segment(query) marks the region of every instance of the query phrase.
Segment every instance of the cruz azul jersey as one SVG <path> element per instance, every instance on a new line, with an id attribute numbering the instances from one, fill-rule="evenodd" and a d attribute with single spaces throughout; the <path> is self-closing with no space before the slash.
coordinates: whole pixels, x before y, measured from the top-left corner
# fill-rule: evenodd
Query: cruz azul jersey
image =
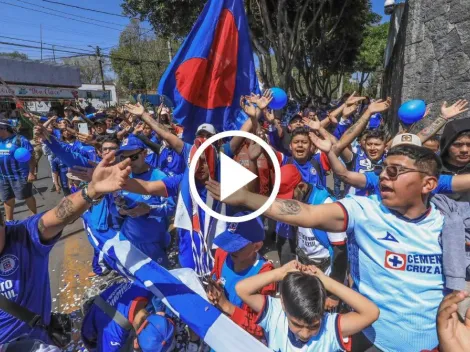
<path id="1" fill-rule="evenodd" d="M 442 251 L 440 239 L 444 218 L 434 205 L 422 216 L 412 220 L 404 218 L 383 206 L 376 195 L 367 198 L 359 196 L 349 196 L 340 201 L 348 214 L 347 223 L 348 245 L 351 274 L 354 284 L 354 289 L 368 298 L 380 308 L 380 317 L 372 326 L 364 330 L 366 337 L 379 348 L 384 351 L 409 352 L 434 349 L 438 344 L 435 321 L 438 307 L 444 295 L 444 279 L 442 267 Z"/>
<path id="2" fill-rule="evenodd" d="M 48 269 L 49 253 L 59 236 L 46 244 L 42 243 L 39 236 L 38 223 L 43 214 L 39 214 L 22 221 L 6 222 L 5 233 L 6 241 L 4 249 L 0 254 L 0 294 L 33 312 L 41 316 L 45 324 L 50 324 L 51 306 L 50 283 Z M 38 338 L 48 343 L 47 333 L 39 327 L 32 332 L 28 325 L 0 310 L 0 345 L 20 336 L 27 335 L 31 338 Z"/>
<path id="3" fill-rule="evenodd" d="M 320 329 L 317 335 L 313 336 L 306 344 L 298 340 L 288 327 L 288 320 L 285 312 L 283 311 L 280 299 L 267 296 L 264 310 L 258 324 L 264 329 L 269 348 L 276 352 L 329 352 L 349 350 L 349 346 L 346 346 L 341 335 L 341 316 L 338 314 L 331 314 L 327 313 L 323 316 Z"/>

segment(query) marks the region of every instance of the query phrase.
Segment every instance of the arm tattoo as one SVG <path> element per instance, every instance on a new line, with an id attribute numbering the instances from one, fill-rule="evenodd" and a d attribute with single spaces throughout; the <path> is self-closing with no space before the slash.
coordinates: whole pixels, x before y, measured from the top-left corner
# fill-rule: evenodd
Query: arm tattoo
<path id="1" fill-rule="evenodd" d="M 301 209 L 300 203 L 298 201 L 292 200 L 276 200 L 275 204 L 279 204 L 278 215 L 295 215 L 300 213 Z"/>
<path id="2" fill-rule="evenodd" d="M 447 121 L 442 117 L 438 117 L 429 125 L 417 133 L 421 139 L 423 143 L 424 142 L 439 131 L 446 123 Z"/>
<path id="3" fill-rule="evenodd" d="M 44 233 L 45 227 L 42 217 L 39 220 L 38 225 L 38 229 L 41 234 L 43 234 Z"/>
<path id="4" fill-rule="evenodd" d="M 71 200 L 67 198 L 63 198 L 57 207 L 55 211 L 55 214 L 59 220 L 61 220 L 70 221 L 72 217 L 75 217 L 74 211 L 75 211 L 73 204 Z"/>

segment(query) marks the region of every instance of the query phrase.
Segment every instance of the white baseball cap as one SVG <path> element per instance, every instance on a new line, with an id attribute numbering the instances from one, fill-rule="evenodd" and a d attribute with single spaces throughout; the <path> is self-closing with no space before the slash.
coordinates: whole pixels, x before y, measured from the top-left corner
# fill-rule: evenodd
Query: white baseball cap
<path id="1" fill-rule="evenodd" d="M 206 131 L 211 134 L 214 135 L 216 134 L 216 131 L 213 125 L 208 123 L 204 123 L 199 126 L 196 132 L 196 136 L 198 135 L 200 131 Z"/>
<path id="2" fill-rule="evenodd" d="M 399 145 L 408 144 L 419 146 L 422 146 L 422 143 L 420 139 L 417 135 L 408 133 L 403 133 L 405 134 L 400 134 L 394 137 L 393 141 L 392 142 L 392 148 Z"/>

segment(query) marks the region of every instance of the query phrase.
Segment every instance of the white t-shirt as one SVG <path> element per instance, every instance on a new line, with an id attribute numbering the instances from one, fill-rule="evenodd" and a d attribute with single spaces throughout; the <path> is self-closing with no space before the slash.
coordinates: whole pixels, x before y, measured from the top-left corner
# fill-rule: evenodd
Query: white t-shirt
<path id="1" fill-rule="evenodd" d="M 321 323 L 321 327 L 317 335 L 312 337 L 306 344 L 296 338 L 294 334 L 288 329 L 288 320 L 286 315 L 282 308 L 281 301 L 279 298 L 266 297 L 266 303 L 264 312 L 258 324 L 264 329 L 267 342 L 270 349 L 276 352 L 323 352 L 344 351 L 350 348 L 344 344 L 340 327 L 341 315 L 325 313 Z"/>

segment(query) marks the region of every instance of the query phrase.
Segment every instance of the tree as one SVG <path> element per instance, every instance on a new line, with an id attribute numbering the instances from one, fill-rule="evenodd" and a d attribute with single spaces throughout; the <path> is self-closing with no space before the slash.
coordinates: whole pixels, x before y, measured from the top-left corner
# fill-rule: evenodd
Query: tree
<path id="1" fill-rule="evenodd" d="M 145 92 L 149 90 L 155 90 L 162 75 L 169 62 L 169 56 L 168 52 L 167 41 L 162 38 L 157 38 L 153 35 L 148 33 L 142 33 L 138 20 L 133 20 L 120 35 L 119 47 L 111 51 L 110 56 L 113 69 L 118 76 L 119 84 L 123 89 L 128 88 L 132 81 L 133 89 Z M 172 49 L 177 49 L 178 45 L 177 41 L 172 41 Z"/>
<path id="2" fill-rule="evenodd" d="M 370 8 L 370 0 L 244 0 L 249 23 L 252 45 L 259 60 L 259 74 L 266 87 L 277 85 L 283 88 L 296 98 L 316 93 L 329 97 L 337 88 L 332 82 L 339 82 L 338 75 L 343 74 L 347 66 L 352 66 L 362 40 L 362 34 L 366 25 L 373 21 Z M 188 33 L 207 0 L 124 0 L 123 8 L 126 13 L 150 21 L 159 35 L 170 37 L 182 38 Z M 298 84 L 300 76 L 305 82 L 305 86 Z"/>
<path id="3" fill-rule="evenodd" d="M 81 79 L 83 83 L 92 84 L 101 84 L 101 75 L 98 58 L 95 56 L 83 56 L 79 57 L 66 58 L 62 59 L 63 63 L 68 65 L 80 67 L 80 73 Z M 107 62 L 106 58 L 102 58 L 103 62 L 103 66 L 105 66 Z M 111 78 L 105 76 L 105 81 L 111 80 Z"/>
<path id="4" fill-rule="evenodd" d="M 389 23 L 384 23 L 384 24 L 368 26 L 365 31 L 364 38 L 355 63 L 355 71 L 360 72 L 359 85 L 359 94 L 362 94 L 363 87 L 369 78 L 370 74 L 377 71 L 383 64 L 385 49 L 386 49 L 389 27 Z"/>
<path id="5" fill-rule="evenodd" d="M 15 51 L 13 52 L 8 53 L 4 52 L 0 52 L 0 57 L 5 57 L 9 58 L 27 60 L 28 58 L 28 56 L 26 54 L 18 52 L 19 51 Z"/>

